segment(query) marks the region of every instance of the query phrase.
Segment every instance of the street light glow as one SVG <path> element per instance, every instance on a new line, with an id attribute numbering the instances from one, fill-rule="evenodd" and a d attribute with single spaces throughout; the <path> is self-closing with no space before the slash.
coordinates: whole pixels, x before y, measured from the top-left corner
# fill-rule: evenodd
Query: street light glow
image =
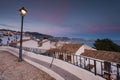
<path id="1" fill-rule="evenodd" d="M 27 11 L 23 6 L 19 11 L 20 11 L 21 15 L 24 16 L 26 15 Z"/>
<path id="2" fill-rule="evenodd" d="M 25 10 L 21 10 L 21 14 L 24 15 L 26 14 L 26 11 Z"/>

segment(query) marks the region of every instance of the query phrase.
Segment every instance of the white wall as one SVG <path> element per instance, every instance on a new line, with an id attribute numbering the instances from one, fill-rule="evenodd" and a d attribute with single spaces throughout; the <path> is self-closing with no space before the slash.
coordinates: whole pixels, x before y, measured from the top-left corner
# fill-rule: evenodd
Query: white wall
<path id="1" fill-rule="evenodd" d="M 22 40 L 23 38 L 23 40 L 26 39 L 24 40 L 29 39 L 31 38 L 27 36 L 23 36 Z"/>
<path id="2" fill-rule="evenodd" d="M 57 43 L 55 42 L 50 42 L 50 46 L 51 44 L 50 48 L 56 48 L 55 44 Z"/>
<path id="3" fill-rule="evenodd" d="M 43 45 L 39 48 L 47 49 L 50 49 L 51 45 L 50 46 L 50 41 L 48 41 L 41 44 Z"/>
<path id="4" fill-rule="evenodd" d="M 39 47 L 38 42 L 34 40 L 29 40 L 27 41 L 23 41 L 22 46 L 23 44 L 23 47 L 36 48 L 40 49 L 49 50 L 51 48 L 55 48 L 54 44 L 49 41 L 47 41 L 41 44 L 43 45 Z M 16 45 L 19 46 L 21 44 L 19 43 Z"/>
<path id="5" fill-rule="evenodd" d="M 43 49 L 44 49 L 48 50 L 52 48 L 57 48 L 55 46 L 55 42 L 50 42 L 52 41 L 46 39 L 41 42 L 43 42 L 41 47 L 38 48 Z"/>
<path id="6" fill-rule="evenodd" d="M 75 54 L 75 55 L 79 55 L 84 52 L 84 46 L 81 46 Z"/>
<path id="7" fill-rule="evenodd" d="M 91 50 L 97 50 L 85 44 L 83 45 L 84 47 L 84 49 Z"/>
<path id="8" fill-rule="evenodd" d="M 96 49 L 92 48 L 89 46 L 85 44 L 81 46 L 75 54 L 76 55 L 81 55 L 81 53 L 82 53 L 86 50 L 84 49 L 89 50 L 94 50 Z"/>
<path id="9" fill-rule="evenodd" d="M 33 40 L 28 40 L 30 41 L 23 41 L 22 46 L 23 44 L 23 47 L 36 48 L 38 48 L 38 42 Z M 21 44 L 19 43 L 16 45 L 19 46 Z"/>

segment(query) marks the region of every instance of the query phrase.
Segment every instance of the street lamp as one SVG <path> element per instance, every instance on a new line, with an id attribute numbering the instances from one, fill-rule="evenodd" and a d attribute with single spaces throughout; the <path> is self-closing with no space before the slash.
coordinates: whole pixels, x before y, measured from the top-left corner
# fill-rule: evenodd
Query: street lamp
<path id="1" fill-rule="evenodd" d="M 19 53 L 19 57 L 18 61 L 21 62 L 22 60 L 22 42 L 23 30 L 23 21 L 25 14 L 26 16 L 27 10 L 23 7 L 20 9 L 19 9 L 21 16 L 21 27 L 20 40 L 20 44 Z"/>

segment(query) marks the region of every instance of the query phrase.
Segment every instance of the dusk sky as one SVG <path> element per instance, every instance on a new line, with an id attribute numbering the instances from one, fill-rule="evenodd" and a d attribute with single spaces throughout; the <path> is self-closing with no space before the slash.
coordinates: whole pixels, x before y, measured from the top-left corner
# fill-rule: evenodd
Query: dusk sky
<path id="1" fill-rule="evenodd" d="M 21 16 L 19 12 L 19 10 L 21 7 L 25 7 L 26 8 L 28 12 L 25 17 L 24 20 L 24 31 L 28 31 L 37 32 L 54 36 L 74 37 L 79 38 L 92 39 L 103 38 L 107 38 L 115 40 L 120 40 L 120 0 L 0 0 L 0 29 L 4 28 L 5 29 L 19 30 L 20 32 L 21 22 Z"/>

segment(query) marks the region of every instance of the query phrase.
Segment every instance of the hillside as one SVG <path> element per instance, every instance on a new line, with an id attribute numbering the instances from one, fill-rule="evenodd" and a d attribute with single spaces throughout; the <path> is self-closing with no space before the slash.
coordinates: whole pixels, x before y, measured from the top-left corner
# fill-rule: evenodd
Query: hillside
<path id="1" fill-rule="evenodd" d="M 36 32 L 25 32 L 25 34 L 30 36 L 33 37 L 38 38 L 36 39 L 47 38 L 53 38 L 53 36 L 49 35 L 43 34 Z"/>
<path id="2" fill-rule="evenodd" d="M 33 37 L 33 38 L 42 39 L 46 38 L 51 40 L 56 41 L 60 40 L 65 41 L 70 40 L 70 38 L 66 37 L 55 37 L 50 35 L 44 34 L 37 32 L 33 32 L 28 31 L 24 32 L 25 34 L 25 35 Z M 20 31 L 16 31 L 7 29 L 0 29 L 0 31 L 9 31 L 13 33 L 14 32 L 18 32 L 16 33 L 20 34 Z"/>

